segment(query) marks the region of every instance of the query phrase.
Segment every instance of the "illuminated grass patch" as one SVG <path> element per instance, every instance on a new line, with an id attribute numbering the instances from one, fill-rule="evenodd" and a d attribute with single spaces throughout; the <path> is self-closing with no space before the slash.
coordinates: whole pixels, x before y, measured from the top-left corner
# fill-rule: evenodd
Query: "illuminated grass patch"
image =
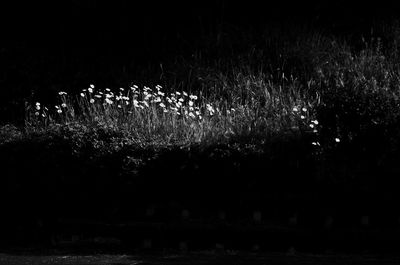
<path id="1" fill-rule="evenodd" d="M 164 92 L 162 87 L 158 85 L 153 88 L 145 86 L 141 88 L 135 85 L 126 88 L 120 88 L 116 91 L 109 89 L 98 89 L 92 84 L 74 97 L 62 91 L 58 93 L 60 100 L 59 104 L 52 107 L 43 105 L 39 102 L 27 106 L 26 119 L 26 130 L 32 132 L 43 131 L 62 126 L 70 126 L 78 124 L 92 128 L 100 128 L 113 131 L 118 131 L 134 141 L 145 142 L 157 142 L 165 144 L 183 144 L 227 140 L 237 137 L 267 137 L 272 134 L 284 130 L 295 132 L 304 131 L 316 131 L 307 124 L 313 119 L 314 115 L 312 111 L 315 103 L 306 100 L 297 89 L 294 81 L 290 86 L 291 94 L 281 91 L 278 87 L 271 84 L 266 85 L 263 90 L 255 91 L 251 98 L 247 97 L 246 102 L 234 96 L 228 100 L 217 100 L 211 101 L 199 95 L 190 94 L 185 91 Z"/>

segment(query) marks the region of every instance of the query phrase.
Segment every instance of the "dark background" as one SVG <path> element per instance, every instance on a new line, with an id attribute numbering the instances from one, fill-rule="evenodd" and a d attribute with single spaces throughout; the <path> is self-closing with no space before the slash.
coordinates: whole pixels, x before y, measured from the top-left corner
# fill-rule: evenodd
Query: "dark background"
<path id="1" fill-rule="evenodd" d="M 354 28 L 375 19 L 380 19 L 397 15 L 399 10 L 394 3 L 357 3 L 349 1 L 265 1 L 228 1 L 224 0 L 206 1 L 138 1 L 119 0 L 113 1 L 79 0 L 74 1 L 33 2 L 13 1 L 1 5 L 2 33 L 5 39 L 25 42 L 32 46 L 47 47 L 55 47 L 64 45 L 70 47 L 83 47 L 92 46 L 94 41 L 102 41 L 115 47 L 120 44 L 125 45 L 129 42 L 134 45 L 148 41 L 144 36 L 158 36 L 163 33 L 196 34 L 200 30 L 207 30 L 207 26 L 212 28 L 219 22 L 241 25 L 262 26 L 271 21 L 284 21 L 298 19 L 318 23 L 325 26 L 348 27 Z"/>

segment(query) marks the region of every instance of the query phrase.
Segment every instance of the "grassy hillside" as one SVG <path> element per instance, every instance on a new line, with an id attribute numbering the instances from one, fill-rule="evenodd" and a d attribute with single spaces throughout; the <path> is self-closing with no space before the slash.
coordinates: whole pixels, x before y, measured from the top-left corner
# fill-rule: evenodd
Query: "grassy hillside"
<path id="1" fill-rule="evenodd" d="M 162 204 L 168 201 L 178 201 L 180 206 L 189 205 L 197 209 L 208 208 L 205 215 L 222 208 L 235 209 L 239 212 L 252 208 L 274 208 L 277 223 L 292 210 L 313 211 L 324 209 L 355 215 L 368 211 L 384 224 L 380 217 L 384 209 L 392 210 L 397 197 L 399 146 L 400 84 L 398 35 L 399 26 L 393 23 L 389 25 L 380 25 L 372 35 L 339 37 L 317 29 L 306 27 L 270 27 L 261 33 L 230 28 L 202 37 L 195 46 L 160 64 L 149 65 L 135 81 L 123 81 L 117 86 L 99 85 L 94 81 L 82 87 L 71 89 L 51 90 L 42 98 L 36 93 L 24 98 L 23 123 L 3 124 L 0 130 L 0 153 L 3 164 L 2 183 L 7 188 L 3 196 L 16 204 L 3 207 L 10 213 L 9 224 L 36 217 L 51 221 L 61 216 L 86 216 L 114 220 L 133 220 L 148 203 Z"/>

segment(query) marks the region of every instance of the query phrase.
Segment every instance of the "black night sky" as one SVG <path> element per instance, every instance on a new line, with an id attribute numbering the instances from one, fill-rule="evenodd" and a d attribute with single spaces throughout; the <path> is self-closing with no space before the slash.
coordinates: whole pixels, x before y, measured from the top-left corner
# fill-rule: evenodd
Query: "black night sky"
<path id="1" fill-rule="evenodd" d="M 162 34 L 163 32 L 195 35 L 201 27 L 208 24 L 212 26 L 219 21 L 237 25 L 265 26 L 272 21 L 282 22 L 297 19 L 319 23 L 324 26 L 330 26 L 334 24 L 353 28 L 364 25 L 374 19 L 380 19 L 396 15 L 398 10 L 393 3 L 377 5 L 370 3 L 355 3 L 347 1 L 310 1 L 293 3 L 289 1 L 247 1 L 246 3 L 238 1 L 209 0 L 192 2 L 184 1 L 146 1 L 140 4 L 135 1 L 120 0 L 107 3 L 87 0 L 83 1 L 59 1 L 51 3 L 26 3 L 15 1 L 2 5 L 2 35 L 9 40 L 22 40 L 32 45 L 47 45 L 44 47 L 51 47 L 61 43 L 67 46 L 85 46 L 88 40 L 110 40 L 126 42 L 139 39 L 139 37 Z"/>

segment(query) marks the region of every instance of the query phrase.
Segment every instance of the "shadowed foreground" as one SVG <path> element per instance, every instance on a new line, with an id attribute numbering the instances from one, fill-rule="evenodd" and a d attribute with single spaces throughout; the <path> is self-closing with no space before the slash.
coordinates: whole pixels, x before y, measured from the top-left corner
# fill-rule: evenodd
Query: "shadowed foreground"
<path id="1" fill-rule="evenodd" d="M 269 264 L 273 265 L 278 264 L 316 264 L 320 265 L 337 264 L 399 264 L 400 258 L 386 258 L 374 256 L 362 255 L 326 255 L 294 254 L 270 253 L 259 255 L 244 253 L 218 254 L 210 252 L 204 252 L 200 253 L 194 253 L 183 255 L 142 256 L 116 255 L 86 255 L 78 256 L 65 254 L 49 255 L 34 255 L 30 254 L 24 255 L 18 255 L 0 254 L 0 264 L 12 264 L 16 265 L 23 264 L 80 264 L 84 265 L 95 264 L 119 265 L 126 264 L 144 264 L 148 265 L 165 264 L 244 264 Z"/>

